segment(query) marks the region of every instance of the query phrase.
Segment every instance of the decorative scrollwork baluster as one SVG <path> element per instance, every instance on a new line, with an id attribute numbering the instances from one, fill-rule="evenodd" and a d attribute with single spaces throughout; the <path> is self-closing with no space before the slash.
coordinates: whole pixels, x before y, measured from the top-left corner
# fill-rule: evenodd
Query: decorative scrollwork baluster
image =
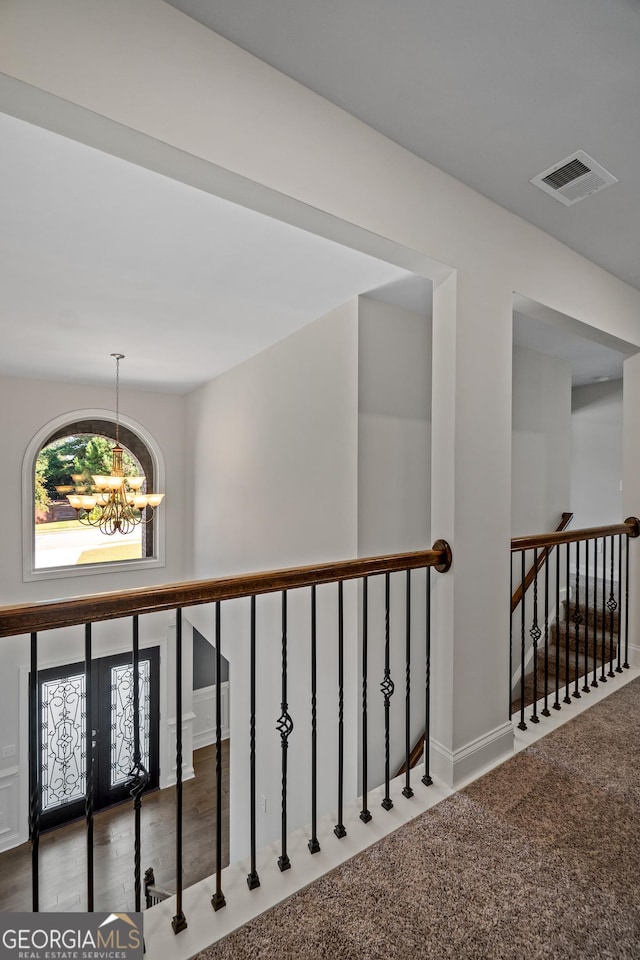
<path id="1" fill-rule="evenodd" d="M 614 651 L 614 625 L 615 615 L 618 605 L 614 593 L 614 569 L 615 553 L 614 536 L 612 535 L 610 539 L 610 588 L 609 597 L 607 601 L 607 608 L 609 612 L 609 670 L 607 674 L 608 678 L 616 676 L 613 669 Z"/>
<path id="2" fill-rule="evenodd" d="M 538 552 L 536 548 L 534 551 L 534 569 L 535 573 L 534 578 L 533 603 L 533 623 L 529 632 L 532 641 L 533 651 L 533 712 L 530 721 L 535 724 L 539 722 L 539 717 L 537 716 L 538 672 L 538 645 L 542 632 L 539 626 L 538 619 Z"/>
<path id="3" fill-rule="evenodd" d="M 589 540 L 585 541 L 585 585 L 584 592 L 585 596 L 584 605 L 585 610 L 584 625 L 584 637 L 583 641 L 584 653 L 584 683 L 581 691 L 587 694 L 591 692 L 589 684 L 589 665 L 588 661 L 589 649 L 589 631 L 590 609 L 590 599 L 589 595 L 590 587 L 590 581 L 589 576 L 590 570 L 589 563 L 590 559 Z"/>
<path id="4" fill-rule="evenodd" d="M 597 670 L 598 662 L 598 537 L 594 542 L 594 567 L 593 590 L 593 600 L 592 604 L 593 618 L 593 678 L 591 682 L 591 688 L 598 688 Z"/>
<path id="5" fill-rule="evenodd" d="M 280 734 L 281 745 L 282 783 L 281 808 L 282 845 L 282 852 L 278 860 L 278 866 L 281 871 L 289 869 L 291 865 L 287 852 L 287 763 L 288 741 L 293 729 L 293 721 L 288 712 L 287 689 L 287 591 L 282 591 L 282 685 L 281 714 L 276 725 L 276 730 Z"/>

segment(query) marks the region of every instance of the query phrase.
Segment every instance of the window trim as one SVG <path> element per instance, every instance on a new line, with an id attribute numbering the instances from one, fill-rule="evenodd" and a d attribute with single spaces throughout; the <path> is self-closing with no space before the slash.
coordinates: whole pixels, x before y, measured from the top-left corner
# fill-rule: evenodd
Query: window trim
<path id="1" fill-rule="evenodd" d="M 36 569 L 34 565 L 35 557 L 35 517 L 33 508 L 35 467 L 38 454 L 52 436 L 80 421 L 87 420 L 102 420 L 115 424 L 114 411 L 92 408 L 72 411 L 59 416 L 41 427 L 28 444 L 23 460 L 22 471 L 23 582 L 57 579 L 136 571 L 165 566 L 165 527 L 164 510 L 160 510 L 154 517 L 154 555 L 134 560 L 108 562 Z M 120 424 L 134 433 L 146 447 L 152 460 L 154 473 L 154 486 L 162 492 L 165 488 L 165 470 L 164 459 L 157 441 L 145 427 L 133 418 L 120 414 Z"/>

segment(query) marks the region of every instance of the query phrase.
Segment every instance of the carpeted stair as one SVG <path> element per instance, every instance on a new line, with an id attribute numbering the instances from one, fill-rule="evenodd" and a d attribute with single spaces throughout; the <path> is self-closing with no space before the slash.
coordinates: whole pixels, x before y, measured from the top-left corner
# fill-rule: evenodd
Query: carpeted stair
<path id="1" fill-rule="evenodd" d="M 558 678 L 558 700 L 561 704 L 568 696 L 587 695 L 592 685 L 607 681 L 616 672 L 618 664 L 618 646 L 619 612 L 616 608 L 612 614 L 602 603 L 602 584 L 598 583 L 594 602 L 594 583 L 591 579 L 589 591 L 585 599 L 583 588 L 581 600 L 577 605 L 573 600 L 563 602 L 559 625 L 554 621 L 549 624 L 547 679 L 546 685 L 550 709 L 556 701 L 556 675 Z M 539 640 L 536 677 L 533 662 L 529 666 L 524 685 L 524 703 L 527 708 L 545 695 L 545 650 L 543 633 Z M 515 715 L 521 711 L 520 689 L 512 700 L 512 711 Z M 572 597 L 576 596 L 575 582 L 571 591 Z M 576 616 L 580 621 L 576 632 Z M 607 590 L 607 601 L 611 591 Z"/>

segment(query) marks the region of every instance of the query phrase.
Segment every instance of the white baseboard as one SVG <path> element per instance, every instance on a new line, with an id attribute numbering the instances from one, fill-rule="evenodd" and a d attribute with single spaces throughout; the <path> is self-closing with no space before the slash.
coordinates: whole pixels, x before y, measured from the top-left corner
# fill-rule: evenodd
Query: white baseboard
<path id="1" fill-rule="evenodd" d="M 488 733 L 455 750 L 451 751 L 435 740 L 431 740 L 431 768 L 435 776 L 453 789 L 457 789 L 462 783 L 477 775 L 485 768 L 513 754 L 514 740 L 513 725 L 511 721 L 507 721 Z"/>

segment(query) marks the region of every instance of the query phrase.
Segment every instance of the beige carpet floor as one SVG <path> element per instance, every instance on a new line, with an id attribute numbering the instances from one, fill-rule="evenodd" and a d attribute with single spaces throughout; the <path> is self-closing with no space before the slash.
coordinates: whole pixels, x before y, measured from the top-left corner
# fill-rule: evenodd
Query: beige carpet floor
<path id="1" fill-rule="evenodd" d="M 640 680 L 636 680 L 490 773 L 199 955 L 199 960 L 410 960 L 414 958 L 469 960 L 535 960 L 539 958 L 640 959 Z"/>

